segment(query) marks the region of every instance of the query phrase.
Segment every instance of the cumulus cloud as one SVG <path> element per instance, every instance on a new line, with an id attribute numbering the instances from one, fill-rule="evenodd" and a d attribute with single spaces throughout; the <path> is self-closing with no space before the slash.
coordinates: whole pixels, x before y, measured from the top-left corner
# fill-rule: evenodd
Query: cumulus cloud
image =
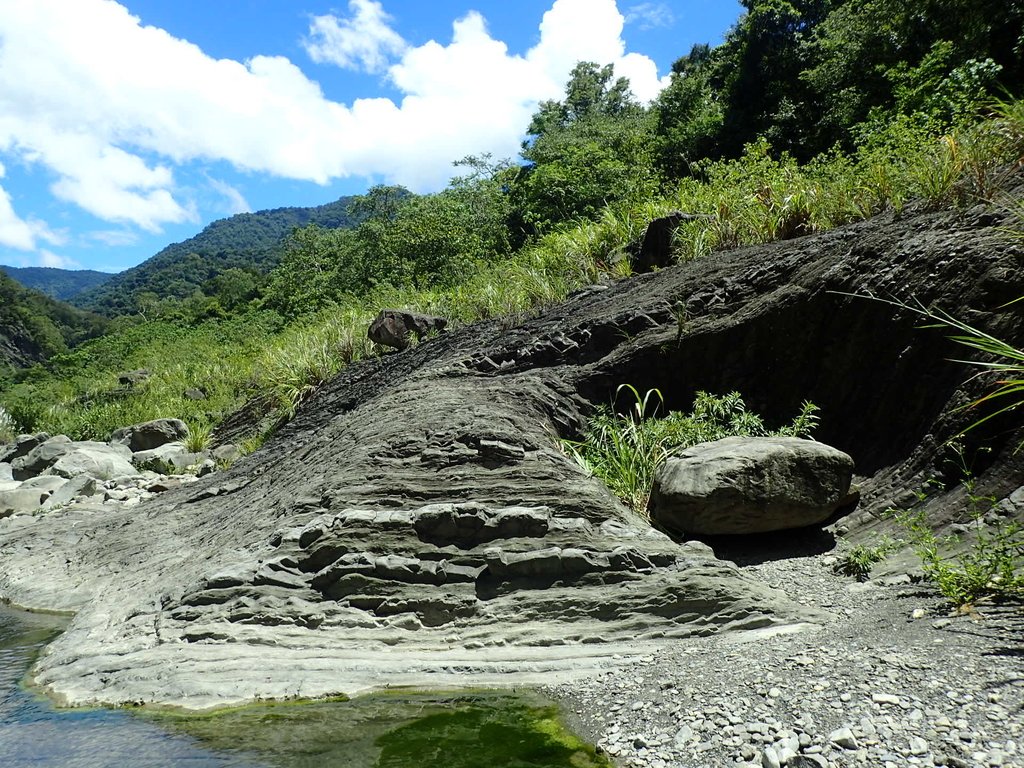
<path id="1" fill-rule="evenodd" d="M 465 155 L 491 152 L 497 157 L 515 156 L 527 123 L 539 100 L 559 97 L 572 66 L 581 59 L 614 64 L 641 99 L 652 99 L 664 84 L 650 58 L 626 52 L 622 32 L 625 21 L 614 0 L 556 0 L 540 22 L 538 44 L 519 55 L 491 35 L 481 14 L 471 13 L 453 23 L 451 41 L 401 47 L 381 4 L 370 0 L 351 0 L 349 19 L 313 18 L 308 46 L 326 61 L 369 69 L 382 67 L 387 56 L 397 57 L 386 72 L 402 99 L 367 98 L 344 104 L 333 101 L 291 61 L 282 57 L 256 56 L 244 62 L 210 57 L 195 45 L 139 21 L 114 0 L 34 0 L 30 3 L 0 3 L 0 154 L 44 167 L 54 178 L 51 193 L 103 219 L 157 232 L 163 224 L 197 220 L 197 210 L 174 177 L 181 164 L 226 162 L 240 170 L 320 183 L 351 176 L 383 179 L 421 191 L 439 188 L 452 174 L 451 162 Z M 32 247 L 41 233 L 14 215 L 8 195 L 0 195 L 0 241 Z M 353 41 L 360 30 L 367 31 L 359 46 Z"/>
<path id="2" fill-rule="evenodd" d="M 626 24 L 636 24 L 641 30 L 645 31 L 660 27 L 671 27 L 675 22 L 675 17 L 668 5 L 663 2 L 645 2 L 628 7 L 625 17 Z"/>
<path id="3" fill-rule="evenodd" d="M 309 36 L 304 42 L 305 50 L 315 62 L 334 64 L 344 68 L 376 73 L 382 72 L 394 57 L 402 53 L 407 47 L 403 38 L 390 27 L 391 18 L 376 0 L 349 0 L 350 18 L 340 19 L 334 15 L 313 16 Z"/>
<path id="4" fill-rule="evenodd" d="M 41 249 L 38 254 L 37 261 L 38 266 L 45 267 L 65 269 L 78 269 L 82 266 L 73 259 L 62 256 L 45 249 Z"/>

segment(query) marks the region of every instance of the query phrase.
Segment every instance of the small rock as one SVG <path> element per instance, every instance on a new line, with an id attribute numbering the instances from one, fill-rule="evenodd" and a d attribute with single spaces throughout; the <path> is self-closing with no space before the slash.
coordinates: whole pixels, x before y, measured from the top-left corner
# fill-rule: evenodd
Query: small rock
<path id="1" fill-rule="evenodd" d="M 859 745 L 853 733 L 850 728 L 844 727 L 830 732 L 829 739 L 830 742 L 845 749 L 853 750 L 858 749 Z"/>

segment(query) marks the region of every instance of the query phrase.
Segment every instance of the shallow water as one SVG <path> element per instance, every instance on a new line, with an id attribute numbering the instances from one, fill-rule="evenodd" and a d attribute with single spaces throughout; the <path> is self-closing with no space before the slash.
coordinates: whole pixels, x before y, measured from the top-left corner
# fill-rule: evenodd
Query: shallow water
<path id="1" fill-rule="evenodd" d="M 361 697 L 352 701 L 262 704 L 205 714 L 171 714 L 137 710 L 61 710 L 19 684 L 35 656 L 62 629 L 62 618 L 26 613 L 0 607 L 0 767 L 97 768 L 136 766 L 143 768 L 332 768 L 500 768 L 504 766 L 523 768 L 602 768 L 610 765 L 561 726 L 555 706 L 532 693 L 480 692 L 454 694 L 402 693 Z"/>

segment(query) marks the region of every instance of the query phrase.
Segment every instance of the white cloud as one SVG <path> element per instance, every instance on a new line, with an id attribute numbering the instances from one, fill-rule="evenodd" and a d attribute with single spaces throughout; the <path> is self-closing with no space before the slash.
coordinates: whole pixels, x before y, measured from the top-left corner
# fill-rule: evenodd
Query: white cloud
<path id="1" fill-rule="evenodd" d="M 241 192 L 236 188 L 224 181 L 208 177 L 207 180 L 213 190 L 219 194 L 225 199 L 227 212 L 231 215 L 252 212 L 252 208 Z"/>
<path id="2" fill-rule="evenodd" d="M 45 222 L 32 218 L 24 219 L 19 216 L 14 209 L 10 194 L 0 185 L 0 245 L 24 251 L 33 251 L 37 246 L 37 241 L 41 240 L 53 245 L 63 244 L 64 238 L 61 234 L 53 231 Z M 6 171 L 5 167 L 0 163 L 0 179 L 4 178 Z"/>
<path id="3" fill-rule="evenodd" d="M 197 220 L 196 207 L 176 185 L 175 168 L 187 162 L 226 162 L 240 170 L 320 183 L 347 176 L 373 177 L 424 191 L 441 187 L 453 173 L 452 160 L 489 151 L 497 158 L 515 156 L 528 121 L 540 100 L 559 97 L 572 66 L 581 59 L 616 64 L 618 73 L 628 75 L 639 98 L 651 99 L 664 84 L 650 58 L 626 52 L 622 36 L 624 20 L 614 0 L 556 0 L 541 21 L 539 43 L 524 54 L 515 54 L 489 33 L 484 18 L 473 12 L 453 24 L 452 40 L 402 48 L 399 59 L 386 71 L 403 99 L 366 98 L 345 105 L 331 100 L 295 64 L 282 57 L 255 56 L 245 62 L 212 58 L 193 44 L 141 23 L 114 0 L 0 2 L 0 153 L 44 168 L 55 176 L 52 193 L 103 219 L 157 232 L 163 224 Z M 344 33 L 335 41 L 314 18 L 311 33 L 319 45 L 332 44 L 338 64 L 381 67 L 379 56 L 400 53 L 381 6 L 368 0 L 352 0 L 353 18 L 335 23 L 340 34 L 367 26 L 367 48 L 351 47 Z M 0 241 L 31 248 L 44 230 L 14 216 L 9 197 L 0 190 Z"/>
<path id="4" fill-rule="evenodd" d="M 46 249 L 40 249 L 37 259 L 38 266 L 65 269 L 80 269 L 81 265 L 73 259 L 61 256 Z"/>
<path id="5" fill-rule="evenodd" d="M 645 31 L 660 27 L 671 27 L 675 22 L 675 17 L 668 5 L 663 2 L 645 2 L 628 7 L 624 21 L 628 24 L 637 24 L 641 30 Z"/>
<path id="6" fill-rule="evenodd" d="M 90 232 L 85 235 L 86 240 L 98 242 L 109 247 L 118 247 L 134 245 L 139 241 L 139 236 L 134 232 L 124 229 L 116 230 L 103 230 Z"/>
<path id="7" fill-rule="evenodd" d="M 389 26 L 391 18 L 376 0 L 349 0 L 350 19 L 340 19 L 334 15 L 314 16 L 310 28 L 310 37 L 302 43 L 310 56 L 316 63 L 330 63 L 344 68 L 376 73 L 382 72 L 394 57 L 401 54 L 407 47 L 402 37 Z"/>

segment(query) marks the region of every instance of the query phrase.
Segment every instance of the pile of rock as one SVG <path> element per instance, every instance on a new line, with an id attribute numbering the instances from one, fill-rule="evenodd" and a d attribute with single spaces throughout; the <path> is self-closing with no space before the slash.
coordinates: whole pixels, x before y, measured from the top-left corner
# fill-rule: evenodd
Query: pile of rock
<path id="1" fill-rule="evenodd" d="M 238 456 L 232 446 L 219 449 L 214 456 L 210 451 L 189 452 L 184 443 L 189 434 L 187 425 L 178 419 L 160 419 L 116 430 L 107 443 L 95 441 L 73 441 L 65 435 L 50 436 L 46 433 L 18 436 L 12 445 L 0 446 L 0 518 L 21 514 L 33 514 L 87 499 L 134 504 L 154 494 L 213 471 L 217 465 L 216 459 L 230 460 Z"/>

